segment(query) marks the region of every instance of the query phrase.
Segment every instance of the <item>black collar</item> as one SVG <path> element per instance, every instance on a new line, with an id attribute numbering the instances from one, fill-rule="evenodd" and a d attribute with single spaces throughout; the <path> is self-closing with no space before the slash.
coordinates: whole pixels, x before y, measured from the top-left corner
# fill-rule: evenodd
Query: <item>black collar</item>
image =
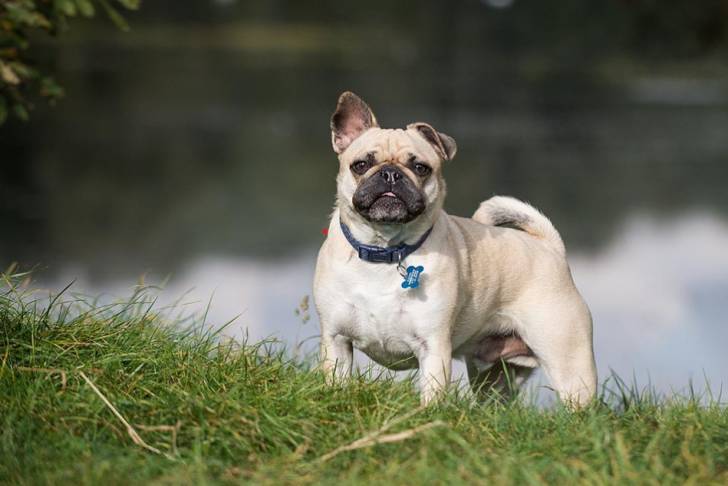
<path id="1" fill-rule="evenodd" d="M 350 230 L 344 223 L 340 221 L 341 228 L 344 235 L 353 248 L 357 251 L 360 259 L 374 263 L 398 263 L 404 260 L 408 256 L 421 247 L 421 246 L 430 234 L 433 228 L 428 229 L 414 244 L 410 245 L 403 243 L 397 246 L 389 247 L 382 247 L 364 244 L 355 239 Z"/>

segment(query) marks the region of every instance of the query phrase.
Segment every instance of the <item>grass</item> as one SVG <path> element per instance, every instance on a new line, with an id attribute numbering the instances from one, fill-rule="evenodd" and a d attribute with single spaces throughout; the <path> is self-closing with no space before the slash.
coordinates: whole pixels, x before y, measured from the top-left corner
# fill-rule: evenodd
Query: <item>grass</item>
<path id="1" fill-rule="evenodd" d="M 390 484 L 510 483 L 519 484 L 623 483 L 636 484 L 728 483 L 728 413 L 722 405 L 693 397 L 659 398 L 648 392 L 637 393 L 613 381 L 615 392 L 603 391 L 600 402 L 575 414 L 556 406 L 544 410 L 526 402 L 476 404 L 464 393 L 454 393 L 438 405 L 421 410 L 411 382 L 379 377 L 358 377 L 343 385 L 331 387 L 305 362 L 296 362 L 270 343 L 247 345 L 220 342 L 213 334 L 168 325 L 148 292 L 140 290 L 126 303 L 105 306 L 66 295 L 52 301 L 19 285 L 18 277 L 5 277 L 0 292 L 0 484 L 20 484 L 251 483 L 262 484 Z"/>

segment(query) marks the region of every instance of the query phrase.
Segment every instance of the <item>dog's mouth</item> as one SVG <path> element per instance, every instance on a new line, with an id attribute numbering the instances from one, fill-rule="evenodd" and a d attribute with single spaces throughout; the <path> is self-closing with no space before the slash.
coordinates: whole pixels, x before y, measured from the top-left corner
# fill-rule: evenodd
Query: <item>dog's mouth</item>
<path id="1" fill-rule="evenodd" d="M 393 224 L 402 224 L 413 220 L 425 210 L 426 204 L 424 196 L 414 183 L 403 174 L 394 183 L 379 174 L 374 174 L 361 184 L 354 193 L 352 200 L 352 204 L 359 214 L 371 222 Z"/>
<path id="2" fill-rule="evenodd" d="M 378 196 L 375 200 L 373 204 L 376 204 L 377 201 L 384 199 L 391 199 L 402 200 L 400 196 L 399 196 L 393 192 L 389 191 L 387 191 Z"/>
<path id="3" fill-rule="evenodd" d="M 368 209 L 368 214 L 371 219 L 377 221 L 386 222 L 390 221 L 397 222 L 406 218 L 408 213 L 408 209 L 406 204 L 399 196 L 392 192 L 388 191 L 380 195 L 376 198 Z"/>
<path id="4" fill-rule="evenodd" d="M 366 197 L 367 203 L 362 205 L 362 201 L 358 200 L 359 204 L 355 204 L 357 211 L 369 221 L 378 223 L 395 224 L 400 224 L 408 222 L 415 218 L 421 211 L 417 204 L 413 209 L 406 196 L 390 190 L 378 193 L 375 192 L 371 193 Z"/>
<path id="5" fill-rule="evenodd" d="M 374 193 L 364 197 L 359 198 L 355 198 L 354 205 L 359 213 L 367 219 L 372 222 L 394 224 L 400 224 L 409 222 L 423 212 L 425 206 L 421 198 L 412 198 L 405 194 L 399 194 L 390 190 L 378 194 Z"/>

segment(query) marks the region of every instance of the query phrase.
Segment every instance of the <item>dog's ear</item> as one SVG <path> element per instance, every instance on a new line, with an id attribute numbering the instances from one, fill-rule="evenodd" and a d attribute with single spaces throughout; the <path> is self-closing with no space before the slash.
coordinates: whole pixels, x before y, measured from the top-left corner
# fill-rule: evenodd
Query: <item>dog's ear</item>
<path id="1" fill-rule="evenodd" d="M 452 160 L 457 152 L 457 146 L 455 140 L 451 137 L 443 133 L 437 131 L 429 124 L 421 122 L 408 124 L 407 129 L 411 129 L 417 131 L 427 142 L 431 144 L 440 157 L 444 160 Z"/>
<path id="2" fill-rule="evenodd" d="M 341 94 L 338 100 L 337 106 L 335 111 L 331 118 L 332 145 L 334 150 L 337 154 L 341 154 L 358 137 L 367 130 L 374 127 L 378 127 L 377 121 L 373 113 L 367 104 L 360 98 L 352 92 L 347 91 Z"/>

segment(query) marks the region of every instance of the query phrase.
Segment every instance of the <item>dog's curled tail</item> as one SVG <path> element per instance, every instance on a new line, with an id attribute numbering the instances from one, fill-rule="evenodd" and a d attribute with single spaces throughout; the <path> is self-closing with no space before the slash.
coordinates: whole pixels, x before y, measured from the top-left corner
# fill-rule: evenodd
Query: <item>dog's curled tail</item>
<path id="1" fill-rule="evenodd" d="M 514 228 L 546 241 L 560 254 L 565 255 L 565 246 L 558 232 L 548 218 L 534 207 L 524 202 L 514 198 L 505 196 L 495 196 L 482 202 L 473 216 L 474 220 L 483 224 L 497 226 Z"/>

